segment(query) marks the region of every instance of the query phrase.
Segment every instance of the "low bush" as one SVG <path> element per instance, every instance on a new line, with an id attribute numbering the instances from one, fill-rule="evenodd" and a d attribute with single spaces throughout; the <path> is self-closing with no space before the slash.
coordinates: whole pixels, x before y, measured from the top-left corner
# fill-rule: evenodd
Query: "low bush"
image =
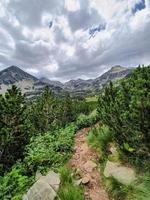
<path id="1" fill-rule="evenodd" d="M 57 130 L 53 133 L 49 132 L 46 133 L 32 138 L 30 144 L 27 146 L 26 151 L 26 155 L 24 161 L 28 170 L 31 174 L 39 170 L 44 172 L 51 168 L 59 168 L 59 167 L 64 165 L 65 161 L 66 163 L 70 157 L 70 155 L 72 151 L 74 134 L 76 130 L 76 127 L 74 123 L 69 124 L 71 125 L 66 126 L 66 128 Z"/>
<path id="2" fill-rule="evenodd" d="M 99 122 L 98 114 L 97 116 L 97 111 L 95 110 L 88 115 L 81 114 L 77 119 L 76 122 L 76 126 L 77 124 L 78 129 L 89 126 L 94 125 L 98 120 Z"/>
<path id="3" fill-rule="evenodd" d="M 113 197 L 116 200 L 149 200 L 150 194 L 150 189 L 149 191 L 150 185 L 150 178 L 149 173 L 148 175 L 144 175 L 138 178 L 135 184 L 132 184 L 127 186 L 120 183 L 113 178 L 111 178 L 105 179 L 105 183 L 107 188 L 107 190 L 111 198 Z"/>
<path id="4" fill-rule="evenodd" d="M 34 178 L 26 175 L 23 166 L 21 164 L 18 164 L 14 165 L 10 171 L 11 172 L 6 173 L 4 177 L 0 177 L 0 199 L 7 200 L 20 200 L 25 192 L 27 188 L 28 188 L 33 184 Z"/>

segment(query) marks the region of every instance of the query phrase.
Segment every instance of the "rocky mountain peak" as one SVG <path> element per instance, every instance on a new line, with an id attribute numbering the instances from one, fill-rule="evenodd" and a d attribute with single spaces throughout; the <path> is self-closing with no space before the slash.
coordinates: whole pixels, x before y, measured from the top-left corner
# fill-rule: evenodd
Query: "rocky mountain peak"
<path id="1" fill-rule="evenodd" d="M 11 66 L 5 69 L 0 72 L 0 84 L 13 84 L 19 81 L 26 80 L 37 80 L 37 78 L 29 74 L 18 67 L 16 66 Z"/>
<path id="2" fill-rule="evenodd" d="M 117 66 L 113 66 L 110 70 L 112 72 L 118 72 L 126 69 L 126 68 L 119 65 L 115 65 Z"/>

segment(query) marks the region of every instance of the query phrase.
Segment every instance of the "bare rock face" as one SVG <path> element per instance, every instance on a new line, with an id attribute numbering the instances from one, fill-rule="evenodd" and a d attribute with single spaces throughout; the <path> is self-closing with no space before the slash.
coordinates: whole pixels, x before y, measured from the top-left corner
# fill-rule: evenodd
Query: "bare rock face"
<path id="1" fill-rule="evenodd" d="M 41 176 L 33 185 L 29 190 L 23 197 L 22 200 L 54 200 L 57 195 L 57 192 L 59 188 L 60 183 L 60 179 L 59 175 L 52 171 L 45 176 Z"/>
<path id="2" fill-rule="evenodd" d="M 135 181 L 136 177 L 135 178 L 135 173 L 133 169 L 128 167 L 122 166 L 120 163 L 107 161 L 106 166 L 104 172 L 105 177 L 112 177 L 118 181 L 123 184 L 128 185 Z"/>

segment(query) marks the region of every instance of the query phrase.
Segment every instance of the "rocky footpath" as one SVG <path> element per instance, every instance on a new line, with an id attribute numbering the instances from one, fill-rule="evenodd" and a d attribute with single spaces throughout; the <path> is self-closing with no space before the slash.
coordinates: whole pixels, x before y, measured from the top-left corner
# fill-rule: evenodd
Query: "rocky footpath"
<path id="1" fill-rule="evenodd" d="M 84 199 L 87 200 L 107 200 L 109 199 L 107 194 L 103 187 L 98 165 L 99 161 L 99 154 L 95 151 L 91 149 L 88 145 L 86 141 L 86 137 L 90 129 L 88 128 L 84 128 L 77 133 L 75 138 L 74 153 L 72 158 L 69 164 L 71 168 L 73 168 L 76 172 L 76 176 L 79 178 L 75 181 L 78 185 L 82 184 L 84 187 Z"/>

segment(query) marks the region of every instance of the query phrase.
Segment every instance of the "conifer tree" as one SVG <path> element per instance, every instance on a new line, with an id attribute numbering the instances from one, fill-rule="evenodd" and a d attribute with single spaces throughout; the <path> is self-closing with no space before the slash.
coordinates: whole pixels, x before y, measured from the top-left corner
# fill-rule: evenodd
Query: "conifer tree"
<path id="1" fill-rule="evenodd" d="M 150 78 L 149 80 L 150 74 L 150 66 L 146 67 L 141 67 L 139 66 L 129 77 L 121 81 L 118 86 L 114 87 L 112 83 L 105 88 L 104 92 L 100 95 L 98 105 L 98 110 L 100 118 L 104 124 L 108 125 L 113 133 L 114 139 L 119 145 L 120 149 L 122 150 L 135 160 L 140 160 L 138 161 L 146 160 L 150 159 Z"/>
<path id="2" fill-rule="evenodd" d="M 27 122 L 26 110 L 26 106 L 25 97 L 22 95 L 20 90 L 14 85 L 13 84 L 12 88 L 7 91 L 4 96 L 0 95 L 0 145 L 1 143 L 0 150 L 0 162 L 2 165 L 3 169 L 6 169 L 12 165 L 18 158 L 22 158 L 23 152 L 25 146 L 28 142 L 29 136 L 29 125 Z"/>

